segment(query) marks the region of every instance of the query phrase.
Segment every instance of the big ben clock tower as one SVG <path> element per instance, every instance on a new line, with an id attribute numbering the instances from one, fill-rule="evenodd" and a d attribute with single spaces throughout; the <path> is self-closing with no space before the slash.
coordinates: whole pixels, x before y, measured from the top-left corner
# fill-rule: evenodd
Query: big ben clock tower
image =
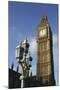
<path id="1" fill-rule="evenodd" d="M 43 86 L 55 85 L 54 72 L 53 59 L 53 52 L 52 47 L 53 49 L 52 42 L 52 34 L 50 26 L 48 22 L 47 16 L 42 16 L 41 18 L 41 22 L 40 23 L 37 27 L 37 32 L 36 30 L 37 34 L 36 40 L 37 42 L 37 71 L 36 69 L 37 73 L 36 71 L 37 76 L 37 80 L 40 81 L 40 85 Z"/>

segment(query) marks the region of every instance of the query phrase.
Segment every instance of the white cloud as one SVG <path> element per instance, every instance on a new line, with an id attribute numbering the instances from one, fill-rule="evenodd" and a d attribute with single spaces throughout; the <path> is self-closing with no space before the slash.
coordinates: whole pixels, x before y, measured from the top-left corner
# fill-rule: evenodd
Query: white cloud
<path id="1" fill-rule="evenodd" d="M 54 61 L 57 62 L 58 60 L 57 61 L 58 57 L 58 39 L 57 34 L 54 34 L 53 37 L 53 49 Z"/>
<path id="2" fill-rule="evenodd" d="M 59 64 L 58 66 L 59 62 L 58 56 L 59 58 L 58 51 L 58 38 L 57 34 L 53 34 L 53 55 L 54 65 L 55 77 L 57 86 L 58 84 L 58 78 L 59 80 L 58 76 L 58 72 Z"/>
<path id="3" fill-rule="evenodd" d="M 57 34 L 53 34 L 53 45 L 57 44 L 58 40 L 58 38 Z"/>
<path id="4" fill-rule="evenodd" d="M 36 39 L 34 38 L 33 37 L 30 41 L 30 51 L 33 55 L 36 51 Z"/>

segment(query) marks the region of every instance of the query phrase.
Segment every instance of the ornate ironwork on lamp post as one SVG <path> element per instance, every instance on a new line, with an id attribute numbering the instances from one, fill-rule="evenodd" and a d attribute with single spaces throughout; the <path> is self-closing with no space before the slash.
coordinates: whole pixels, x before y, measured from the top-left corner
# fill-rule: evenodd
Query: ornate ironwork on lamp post
<path id="1" fill-rule="evenodd" d="M 21 75 L 20 79 L 25 79 L 29 77 L 29 72 L 30 68 L 32 65 L 31 64 L 32 58 L 29 51 L 29 46 L 30 46 L 28 42 L 28 40 L 24 40 L 24 41 L 18 44 L 16 48 L 16 59 L 19 64 L 22 68 L 22 77 Z"/>

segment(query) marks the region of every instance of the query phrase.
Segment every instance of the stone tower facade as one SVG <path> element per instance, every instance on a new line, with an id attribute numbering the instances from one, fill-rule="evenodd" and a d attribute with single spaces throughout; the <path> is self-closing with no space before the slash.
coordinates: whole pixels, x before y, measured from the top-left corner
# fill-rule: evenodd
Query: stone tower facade
<path id="1" fill-rule="evenodd" d="M 41 19 L 41 21 L 37 27 L 37 32 L 36 30 L 37 34 L 36 36 L 37 46 L 37 68 L 36 72 L 37 76 L 37 80 L 40 81 L 40 85 L 42 86 L 55 85 L 54 73 L 54 69 L 53 56 L 53 52 L 52 37 L 52 33 L 51 28 L 48 22 L 47 16 L 42 16 Z"/>

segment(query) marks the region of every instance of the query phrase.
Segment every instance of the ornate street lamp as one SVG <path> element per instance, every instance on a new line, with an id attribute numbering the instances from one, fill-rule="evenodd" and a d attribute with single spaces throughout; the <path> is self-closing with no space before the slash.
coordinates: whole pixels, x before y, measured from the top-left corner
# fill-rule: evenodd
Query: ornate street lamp
<path id="1" fill-rule="evenodd" d="M 16 59 L 20 64 L 20 62 L 23 58 L 23 55 L 24 49 L 20 43 L 16 48 Z"/>
<path id="2" fill-rule="evenodd" d="M 32 65 L 31 64 L 32 58 L 29 51 L 29 46 L 30 46 L 28 42 L 28 40 L 24 40 L 24 41 L 18 44 L 16 48 L 16 57 L 17 61 L 22 68 L 22 76 L 19 78 L 23 80 L 24 79 L 28 78 L 29 76 L 29 72 L 30 68 Z M 23 81 L 23 83 L 24 83 L 24 82 Z"/>

